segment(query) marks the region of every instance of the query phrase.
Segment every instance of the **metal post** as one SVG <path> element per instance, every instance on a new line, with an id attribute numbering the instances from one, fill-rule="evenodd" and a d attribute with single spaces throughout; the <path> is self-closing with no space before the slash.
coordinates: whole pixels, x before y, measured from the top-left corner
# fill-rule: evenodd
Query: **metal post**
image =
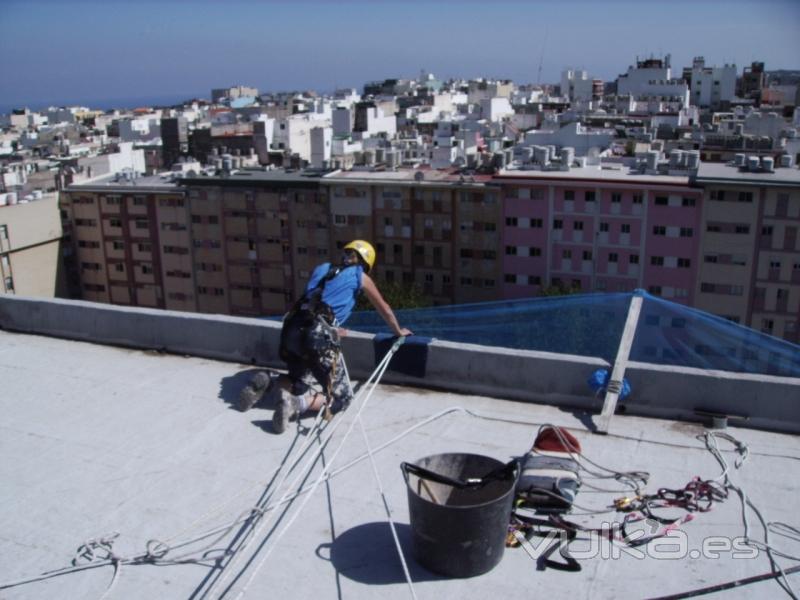
<path id="1" fill-rule="evenodd" d="M 607 385 L 603 408 L 598 421 L 598 433 L 608 433 L 610 422 L 614 414 L 621 390 L 623 380 L 641 309 L 643 297 L 640 293 L 635 293 L 631 300 L 627 317 L 614 365 Z"/>

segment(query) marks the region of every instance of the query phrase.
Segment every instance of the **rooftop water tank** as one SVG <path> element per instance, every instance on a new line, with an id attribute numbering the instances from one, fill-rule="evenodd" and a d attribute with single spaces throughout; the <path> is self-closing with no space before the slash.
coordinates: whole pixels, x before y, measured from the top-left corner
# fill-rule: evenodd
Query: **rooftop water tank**
<path id="1" fill-rule="evenodd" d="M 670 152 L 670 160 L 669 158 L 670 169 L 678 169 L 683 161 L 683 153 L 680 149 L 675 149 Z"/>
<path id="2" fill-rule="evenodd" d="M 686 168 L 690 170 L 695 170 L 699 168 L 700 162 L 700 152 L 696 150 L 692 150 L 685 153 L 686 157 Z"/>
<path id="3" fill-rule="evenodd" d="M 736 167 L 740 168 L 744 168 L 746 164 L 746 155 L 743 153 L 737 153 L 734 157 L 734 163 Z"/>
<path id="4" fill-rule="evenodd" d="M 657 170 L 657 167 L 660 153 L 657 151 L 651 151 L 653 150 L 647 152 L 646 157 L 647 170 Z"/>
<path id="5" fill-rule="evenodd" d="M 764 157 L 762 160 L 763 171 L 768 172 L 773 172 L 774 168 L 774 159 L 771 157 Z"/>
<path id="6" fill-rule="evenodd" d="M 570 168 L 574 161 L 575 152 L 573 147 L 562 147 L 560 155 L 561 157 L 562 167 Z"/>
<path id="7" fill-rule="evenodd" d="M 754 172 L 759 170 L 759 165 L 760 161 L 758 156 L 749 156 L 747 159 L 748 170 Z"/>
<path id="8" fill-rule="evenodd" d="M 793 166 L 793 159 L 791 155 L 785 154 L 780 157 L 780 166 L 785 168 L 789 168 Z"/>
<path id="9" fill-rule="evenodd" d="M 549 148 L 545 146 L 534 146 L 534 162 L 538 164 L 545 165 L 549 164 L 550 157 L 549 152 Z"/>

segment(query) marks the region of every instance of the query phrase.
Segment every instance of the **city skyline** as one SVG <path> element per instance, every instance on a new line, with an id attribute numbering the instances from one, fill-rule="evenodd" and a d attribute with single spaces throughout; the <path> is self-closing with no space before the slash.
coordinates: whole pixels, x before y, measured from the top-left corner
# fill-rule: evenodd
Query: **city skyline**
<path id="1" fill-rule="evenodd" d="M 388 77 L 416 77 L 422 68 L 442 78 L 483 76 L 512 79 L 519 83 L 556 83 L 563 68 L 585 69 L 594 77 L 612 81 L 639 57 L 671 55 L 675 75 L 698 54 L 710 64 L 736 63 L 738 73 L 753 60 L 764 61 L 768 70 L 798 68 L 800 3 L 785 0 L 725 2 L 699 2 L 643 3 L 620 0 L 599 4 L 580 1 L 526 3 L 505 1 L 487 6 L 476 2 L 347 2 L 331 5 L 318 2 L 238 2 L 178 1 L 156 3 L 119 1 L 101 3 L 91 0 L 58 3 L 42 0 L 23 3 L 11 0 L 0 5 L 0 50 L 7 59 L 0 94 L 3 106 L 29 104 L 32 108 L 61 103 L 163 98 L 164 103 L 194 96 L 208 97 L 211 88 L 242 83 L 267 91 L 306 89 L 328 91 L 338 87 L 361 87 L 366 81 Z"/>

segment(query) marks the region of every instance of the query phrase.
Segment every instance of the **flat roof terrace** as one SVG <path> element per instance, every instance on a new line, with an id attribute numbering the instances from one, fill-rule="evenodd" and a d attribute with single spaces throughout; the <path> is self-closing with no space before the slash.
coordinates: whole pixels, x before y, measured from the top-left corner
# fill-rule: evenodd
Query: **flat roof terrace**
<path id="1" fill-rule="evenodd" d="M 250 364 L 12 332 L 0 330 L 0 428 L 0 554 L 4 583 L 68 566 L 81 543 L 117 532 L 112 551 L 123 558 L 142 554 L 152 538 L 172 546 L 207 531 L 228 526 L 273 492 L 272 503 L 289 491 L 312 485 L 326 466 L 334 475 L 281 510 L 268 510 L 251 531 L 251 541 L 224 573 L 228 581 L 211 588 L 218 575 L 207 562 L 164 566 L 123 564 L 108 598 L 217 598 L 233 583 L 224 597 L 244 597 L 403 598 L 410 596 L 360 431 L 354 430 L 335 455 L 358 411 L 358 403 L 332 420 L 319 438 L 293 425 L 280 437 L 271 432 L 272 406 L 260 406 L 245 414 L 234 409 L 236 397 L 255 369 Z M 617 471 L 649 470 L 652 480 L 647 489 L 682 487 L 696 475 L 708 480 L 720 475 L 720 467 L 697 437 L 704 429 L 696 424 L 631 416 L 617 417 L 605 437 L 589 432 L 590 414 L 581 410 L 499 399 L 489 394 L 461 394 L 425 388 L 380 384 L 361 414 L 385 495 L 406 556 L 417 598 L 517 597 L 519 593 L 582 598 L 645 597 L 676 593 L 771 571 L 766 553 L 739 559 L 729 550 L 712 557 L 706 546 L 718 536 L 734 539 L 743 535 L 741 505 L 734 495 L 679 528 L 686 533 L 689 554 L 666 560 L 649 555 L 651 543 L 643 558 L 622 551 L 618 557 L 582 557 L 580 573 L 538 568 L 523 548 L 507 549 L 501 563 L 487 574 L 467 579 L 445 579 L 418 566 L 413 557 L 406 490 L 399 463 L 445 452 L 478 453 L 506 461 L 529 450 L 540 423 L 568 426 L 592 461 Z M 729 429 L 750 450 L 746 463 L 730 475 L 768 519 L 797 525 L 795 499 L 800 472 L 800 445 L 796 436 L 748 429 Z M 2 598 L 101 597 L 110 584 L 113 568 L 108 566 L 2 590 Z M 603 493 L 584 484 L 570 520 L 590 527 L 619 518 L 619 514 L 585 515 L 585 508 L 603 510 L 624 492 L 614 480 L 593 481 L 588 475 L 585 483 L 613 491 Z M 279 486 L 273 475 L 308 445 L 307 459 L 339 422 L 339 426 L 308 476 L 293 486 Z M 172 550 L 173 557 L 207 546 L 218 555 L 242 531 L 239 525 L 195 545 Z M 779 594 L 777 583 L 770 580 L 728 592 L 726 599 Z M 773 534 L 773 544 L 797 555 L 797 545 Z M 760 539 L 763 531 L 751 515 L 751 538 Z M 589 541 L 577 539 L 572 551 L 589 550 Z M 723 445 L 723 456 L 733 465 L 732 445 Z M 219 319 L 230 328 L 247 320 Z M 351 351 L 346 349 L 348 363 L 360 361 Z"/>

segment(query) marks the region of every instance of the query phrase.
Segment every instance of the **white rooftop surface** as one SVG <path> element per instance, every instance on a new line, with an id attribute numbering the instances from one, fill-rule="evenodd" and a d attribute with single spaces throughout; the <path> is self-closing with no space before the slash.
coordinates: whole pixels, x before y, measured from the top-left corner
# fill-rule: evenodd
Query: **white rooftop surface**
<path id="1" fill-rule="evenodd" d="M 603 167 L 595 165 L 581 167 L 571 167 L 568 171 L 532 169 L 503 169 L 498 172 L 499 177 L 507 178 L 534 179 L 554 179 L 593 180 L 616 181 L 626 183 L 648 183 L 678 185 L 686 186 L 689 182 L 689 176 L 644 174 L 633 172 L 628 168 L 616 165 Z"/>
<path id="2" fill-rule="evenodd" d="M 173 543 L 228 523 L 256 504 L 294 440 L 296 449 L 305 439 L 293 425 L 280 437 L 270 430 L 271 409 L 263 406 L 242 414 L 231 406 L 253 370 L 250 366 L 0 331 L 0 561 L 3 583 L 68 566 L 81 542 L 119 531 L 113 550 L 120 556 L 140 555 L 151 538 Z M 588 458 L 618 470 L 646 470 L 653 474 L 648 489 L 684 486 L 692 477 L 715 478 L 721 469 L 696 437 L 703 429 L 698 425 L 616 415 L 609 436 L 592 435 L 585 429 L 586 416 L 547 406 L 381 385 L 362 414 L 373 447 L 381 444 L 430 416 L 454 406 L 529 424 L 488 420 L 455 411 L 423 426 L 374 455 L 389 504 L 393 510 L 418 598 L 515 598 L 519 597 L 636 598 L 676 593 L 771 571 L 767 555 L 735 560 L 728 551 L 715 558 L 660 560 L 653 558 L 585 559 L 581 573 L 540 570 L 522 548 L 507 549 L 501 563 L 489 573 L 468 579 L 449 579 L 432 574 L 413 562 L 407 499 L 399 464 L 442 452 L 476 452 L 505 461 L 530 449 L 539 422 L 571 427 Z M 245 598 L 410 598 L 368 459 L 361 461 L 319 486 L 285 537 L 276 537 L 307 496 L 300 496 L 226 598 L 235 598 L 242 585 L 255 573 Z M 727 430 L 750 446 L 750 457 L 733 476 L 769 520 L 797 524 L 797 483 L 800 479 L 800 443 L 797 437 L 747 429 Z M 170 566 L 124 565 L 109 599 L 202 598 L 207 590 L 208 566 L 187 564 Z M 107 566 L 0 591 L 2 599 L 101 598 L 111 580 L 112 568 Z M 706 536 L 742 536 L 740 501 L 733 496 L 683 526 L 691 550 L 700 550 Z M 357 404 L 330 422 L 344 421 L 323 454 L 334 470 L 364 453 L 364 440 L 356 427 L 336 459 L 332 456 L 356 413 Z M 766 581 L 724 593 L 725 598 L 782 597 L 777 582 Z M 624 493 L 594 493 L 584 487 L 575 500 L 582 506 L 602 508 Z M 266 527 L 234 564 L 237 573 L 270 530 Z M 773 544 L 800 555 L 799 545 L 774 535 Z M 572 516 L 567 518 L 591 526 L 611 516 Z M 763 533 L 752 517 L 755 538 Z M 212 547 L 225 548 L 232 535 Z M 620 488 L 606 480 L 599 487 Z M 788 577 L 799 588 L 798 574 Z M 261 570 L 255 568 L 269 550 Z"/>
<path id="3" fill-rule="evenodd" d="M 712 179 L 717 180 L 730 180 L 734 183 L 742 181 L 756 182 L 766 184 L 791 184 L 800 186 L 800 170 L 796 167 L 780 167 L 776 165 L 772 172 L 754 172 L 725 163 L 701 163 L 697 175 L 698 180 Z"/>

